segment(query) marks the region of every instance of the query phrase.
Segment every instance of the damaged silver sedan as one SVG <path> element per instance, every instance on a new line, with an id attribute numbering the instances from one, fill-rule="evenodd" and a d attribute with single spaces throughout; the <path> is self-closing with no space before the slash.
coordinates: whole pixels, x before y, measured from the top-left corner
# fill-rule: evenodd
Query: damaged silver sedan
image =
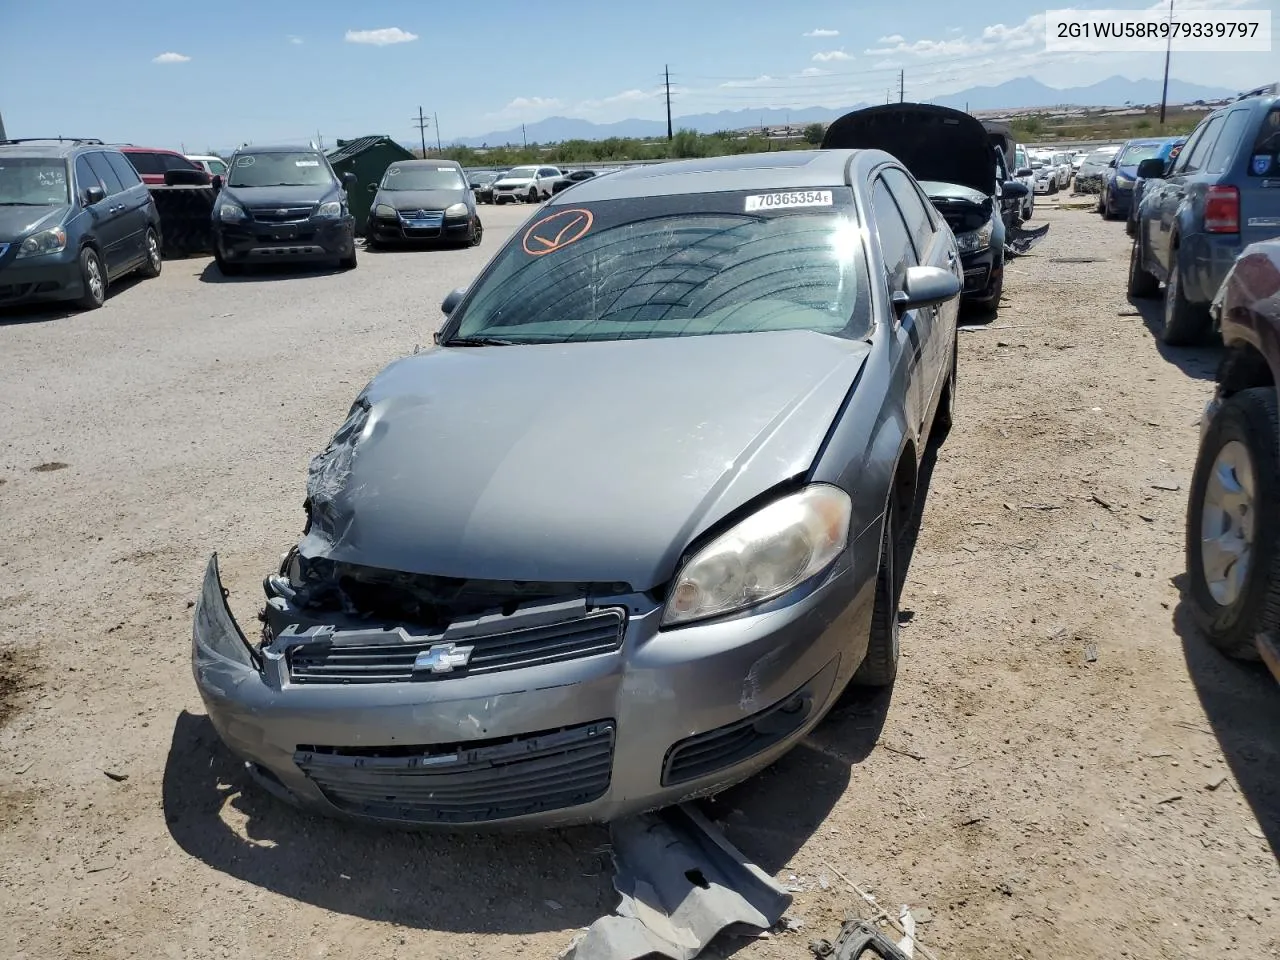
<path id="1" fill-rule="evenodd" d="M 194 615 L 194 676 L 215 728 L 262 785 L 284 799 L 329 813 L 401 825 L 549 825 L 613 819 L 723 790 L 776 760 L 818 722 L 848 683 L 892 684 L 898 665 L 898 602 L 918 469 L 932 429 L 949 424 L 954 396 L 957 300 L 962 282 L 954 236 L 902 165 L 881 151 L 832 150 L 680 162 L 625 170 L 558 195 L 515 233 L 472 286 L 445 299 L 446 320 L 432 348 L 390 364 L 367 385 L 309 475 L 305 533 L 266 582 L 262 637 L 251 642 L 234 622 L 212 557 Z"/>

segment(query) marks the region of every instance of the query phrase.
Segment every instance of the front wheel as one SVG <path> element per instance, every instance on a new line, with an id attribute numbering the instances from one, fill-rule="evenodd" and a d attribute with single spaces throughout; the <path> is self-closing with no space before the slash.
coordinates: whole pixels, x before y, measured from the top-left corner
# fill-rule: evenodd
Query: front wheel
<path id="1" fill-rule="evenodd" d="M 529 193 L 526 198 L 528 203 L 537 203 L 539 200 L 539 195 L 536 187 L 530 189 Z"/>
<path id="2" fill-rule="evenodd" d="M 80 254 L 79 263 L 83 292 L 76 302 L 81 309 L 90 310 L 100 308 L 105 301 L 107 286 L 106 273 L 97 252 L 87 246 Z"/>
<path id="3" fill-rule="evenodd" d="M 474 247 L 480 246 L 483 236 L 483 225 L 478 216 L 474 224 L 470 245 Z"/>
<path id="4" fill-rule="evenodd" d="M 957 381 L 958 377 L 958 333 L 953 341 L 950 369 L 939 403 L 935 419 L 935 435 L 940 440 L 946 437 L 954 425 Z"/>
<path id="5" fill-rule="evenodd" d="M 857 686 L 880 687 L 890 686 L 895 681 L 900 653 L 900 628 L 898 612 L 900 578 L 898 573 L 896 511 L 892 496 L 887 504 L 881 539 L 879 568 L 877 574 L 869 640 L 865 656 L 850 682 Z"/>
<path id="6" fill-rule="evenodd" d="M 357 250 L 353 244 L 351 252 L 348 256 L 340 258 L 338 262 L 339 269 L 346 270 L 351 270 L 356 268 L 358 264 L 358 255 Z"/>
<path id="7" fill-rule="evenodd" d="M 1280 537 L 1280 457 L 1276 454 L 1280 437 L 1275 386 L 1242 390 L 1223 402 L 1206 431 L 1196 463 L 1188 503 L 1186 535 L 1186 559 L 1191 613 L 1211 643 L 1232 658 L 1258 659 L 1256 637 L 1280 627 Z"/>
<path id="8" fill-rule="evenodd" d="M 1128 295 L 1135 299 L 1154 299 L 1158 294 L 1159 286 L 1158 279 L 1143 266 L 1140 242 L 1136 237 L 1131 247 L 1128 282 Z"/>

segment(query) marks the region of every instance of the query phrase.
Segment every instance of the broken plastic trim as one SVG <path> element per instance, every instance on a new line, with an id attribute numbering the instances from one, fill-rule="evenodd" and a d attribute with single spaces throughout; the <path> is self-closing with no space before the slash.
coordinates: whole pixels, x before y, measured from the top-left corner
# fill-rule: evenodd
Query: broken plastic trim
<path id="1" fill-rule="evenodd" d="M 1009 228 L 1006 232 L 1006 253 L 1013 256 L 1025 255 L 1047 235 L 1050 225 L 1046 224 L 1041 227 L 1029 230 L 1019 226 Z"/>

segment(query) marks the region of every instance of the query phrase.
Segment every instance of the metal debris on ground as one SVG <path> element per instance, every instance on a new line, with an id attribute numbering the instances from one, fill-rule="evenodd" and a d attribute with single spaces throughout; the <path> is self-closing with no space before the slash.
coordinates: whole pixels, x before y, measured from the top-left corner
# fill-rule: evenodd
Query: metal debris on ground
<path id="1" fill-rule="evenodd" d="M 1014 227 L 1008 230 L 1006 236 L 1006 253 L 1015 257 L 1026 254 L 1046 236 L 1049 230 L 1049 223 L 1040 227 L 1028 230 L 1021 227 Z"/>
<path id="2" fill-rule="evenodd" d="M 1098 649 L 1096 644 L 1090 643 L 1085 647 L 1084 654 L 1086 661 L 1092 663 L 1098 661 Z"/>
<path id="3" fill-rule="evenodd" d="M 649 957 L 693 960 L 722 932 L 738 932 L 755 936 L 776 927 L 793 898 L 726 840 L 722 833 L 693 806 L 686 804 L 611 825 L 611 838 L 616 871 L 614 884 L 622 899 L 614 914 L 599 919 L 561 956 L 567 960 L 638 960 Z"/>
<path id="4" fill-rule="evenodd" d="M 907 953 L 870 923 L 862 920 L 850 920 L 843 925 L 835 943 L 823 939 L 812 943 L 810 949 L 819 960 L 870 960 L 875 957 L 884 960 L 912 960 L 913 954 Z"/>

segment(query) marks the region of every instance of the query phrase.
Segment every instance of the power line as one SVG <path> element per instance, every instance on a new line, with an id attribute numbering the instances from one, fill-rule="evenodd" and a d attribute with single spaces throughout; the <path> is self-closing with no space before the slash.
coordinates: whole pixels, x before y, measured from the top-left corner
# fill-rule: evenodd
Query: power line
<path id="1" fill-rule="evenodd" d="M 665 83 L 666 112 L 667 120 L 667 137 L 669 143 L 673 140 L 671 101 L 671 89 L 669 65 L 664 65 Z"/>

